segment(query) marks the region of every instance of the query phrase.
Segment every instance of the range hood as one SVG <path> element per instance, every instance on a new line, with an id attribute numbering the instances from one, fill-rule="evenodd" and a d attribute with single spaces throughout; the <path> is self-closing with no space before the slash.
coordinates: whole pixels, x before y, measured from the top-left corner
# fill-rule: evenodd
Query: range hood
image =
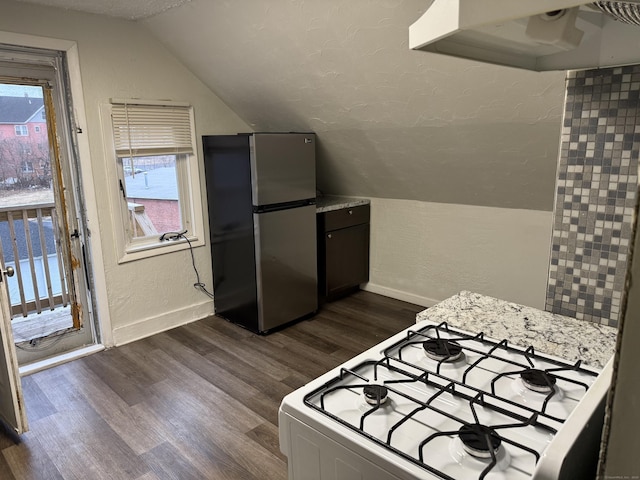
<path id="1" fill-rule="evenodd" d="M 588 69 L 640 63 L 640 0 L 634 0 L 622 2 L 608 1 L 591 2 L 570 0 L 433 0 L 427 10 L 409 29 L 409 45 L 411 49 L 437 53 L 495 64 L 536 71 Z"/>

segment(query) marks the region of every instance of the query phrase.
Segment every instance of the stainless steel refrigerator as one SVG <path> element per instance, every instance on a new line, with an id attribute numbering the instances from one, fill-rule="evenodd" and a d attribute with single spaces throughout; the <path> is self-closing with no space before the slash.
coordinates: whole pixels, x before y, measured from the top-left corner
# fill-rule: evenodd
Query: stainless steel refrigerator
<path id="1" fill-rule="evenodd" d="M 315 135 L 311 133 L 256 133 L 249 134 L 204 136 L 203 140 L 212 258 L 215 314 L 255 332 L 264 333 L 295 320 L 313 314 L 317 309 L 316 221 L 315 216 Z"/>

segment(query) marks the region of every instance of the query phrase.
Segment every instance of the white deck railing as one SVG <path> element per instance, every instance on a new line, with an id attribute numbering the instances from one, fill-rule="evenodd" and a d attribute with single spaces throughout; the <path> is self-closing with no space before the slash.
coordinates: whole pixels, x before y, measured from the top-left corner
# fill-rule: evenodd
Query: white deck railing
<path id="1" fill-rule="evenodd" d="M 143 236 L 156 235 L 159 234 L 145 211 L 145 206 L 138 203 L 128 202 L 128 208 L 130 215 L 130 222 L 134 238 Z"/>
<path id="2" fill-rule="evenodd" d="M 59 233 L 54 203 L 23 206 L 0 207 L 0 227 L 6 229 L 0 244 L 0 259 L 5 267 L 12 266 L 15 271 L 15 276 L 7 278 L 8 291 L 13 315 L 21 315 L 25 317 L 33 313 L 40 313 L 44 310 L 53 310 L 57 307 L 67 306 L 69 301 L 65 278 L 64 263 L 61 258 Z M 12 261 L 4 261 L 9 257 Z"/>

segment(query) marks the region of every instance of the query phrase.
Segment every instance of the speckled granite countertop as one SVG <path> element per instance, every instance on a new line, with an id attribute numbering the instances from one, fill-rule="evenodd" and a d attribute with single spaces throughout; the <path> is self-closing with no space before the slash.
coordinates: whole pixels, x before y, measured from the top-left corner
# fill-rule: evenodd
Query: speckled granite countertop
<path id="1" fill-rule="evenodd" d="M 316 212 L 321 213 L 340 209 L 353 207 L 370 204 L 370 200 L 367 199 L 335 196 L 319 196 L 316 200 Z"/>
<path id="2" fill-rule="evenodd" d="M 450 326 L 457 327 L 472 333 L 484 332 L 485 336 L 498 340 L 507 339 L 513 344 L 524 347 L 533 346 L 537 352 L 544 353 L 575 362 L 580 358 L 585 365 L 601 369 L 614 353 L 618 329 L 586 321 L 582 321 L 466 291 L 463 291 L 416 315 L 416 321 L 447 322 Z"/>

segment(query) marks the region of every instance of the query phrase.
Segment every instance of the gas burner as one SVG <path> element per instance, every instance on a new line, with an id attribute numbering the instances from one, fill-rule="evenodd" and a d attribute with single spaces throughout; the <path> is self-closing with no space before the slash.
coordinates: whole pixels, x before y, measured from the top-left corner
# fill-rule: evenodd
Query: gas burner
<path id="1" fill-rule="evenodd" d="M 492 458 L 492 451 L 495 457 L 498 452 L 501 444 L 501 440 L 497 433 L 491 428 L 481 424 L 472 424 L 470 425 L 464 425 L 458 430 L 459 437 L 462 442 L 464 450 L 471 456 L 479 458 Z"/>
<path id="2" fill-rule="evenodd" d="M 436 338 L 434 339 L 430 339 L 423 342 L 423 347 L 427 357 L 433 360 L 448 362 L 453 362 L 459 359 L 462 355 L 462 348 L 458 343 L 446 339 Z"/>
<path id="3" fill-rule="evenodd" d="M 523 385 L 529 390 L 546 394 L 552 392 L 556 383 L 556 379 L 553 375 L 538 369 L 529 369 L 524 371 L 520 374 Z"/>
<path id="4" fill-rule="evenodd" d="M 386 402 L 387 398 L 388 390 L 386 386 L 376 384 L 372 384 L 364 386 L 363 391 L 364 398 L 367 403 L 373 405 L 380 405 Z"/>

